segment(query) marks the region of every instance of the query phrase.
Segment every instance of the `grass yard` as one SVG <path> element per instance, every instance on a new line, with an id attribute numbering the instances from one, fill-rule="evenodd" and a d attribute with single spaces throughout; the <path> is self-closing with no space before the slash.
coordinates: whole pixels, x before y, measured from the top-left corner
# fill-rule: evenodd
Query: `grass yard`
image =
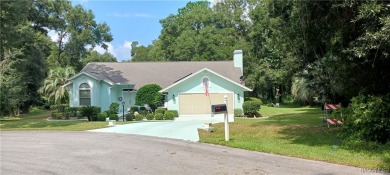
<path id="1" fill-rule="evenodd" d="M 0 118 L 0 130 L 57 130 L 78 131 L 95 129 L 104 128 L 108 126 L 108 122 L 97 121 L 89 122 L 84 120 L 54 121 L 50 121 L 46 120 L 51 116 L 51 111 L 47 111 L 35 110 L 26 115 L 22 115 L 16 118 L 12 117 Z M 127 124 L 133 122 L 117 122 L 117 124 Z"/>
<path id="2" fill-rule="evenodd" d="M 390 148 L 389 144 L 383 145 L 372 144 L 369 146 L 362 144 L 356 144 L 353 146 L 345 141 L 341 140 L 337 135 L 340 129 L 333 127 L 329 129 L 321 124 L 322 112 L 320 108 L 296 107 L 273 107 L 261 106 L 260 113 L 264 116 L 269 116 L 269 118 L 236 118 L 234 123 L 230 123 L 230 141 L 225 143 L 224 136 L 224 123 L 215 125 L 216 131 L 211 133 L 200 130 L 199 133 L 201 142 L 224 145 L 232 147 L 269 153 L 329 162 L 365 168 L 376 169 L 380 169 L 390 171 Z"/>

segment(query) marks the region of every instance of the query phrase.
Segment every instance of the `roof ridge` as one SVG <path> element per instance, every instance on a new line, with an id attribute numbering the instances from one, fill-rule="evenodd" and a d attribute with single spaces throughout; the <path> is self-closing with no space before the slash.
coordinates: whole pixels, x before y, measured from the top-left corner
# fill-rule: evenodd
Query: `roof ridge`
<path id="1" fill-rule="evenodd" d="M 233 60 L 216 60 L 214 61 L 153 61 L 147 62 L 149 61 L 139 62 L 90 62 L 86 65 L 93 63 L 101 64 L 103 63 L 116 64 L 120 64 L 133 63 L 131 64 L 138 63 L 202 63 L 219 62 L 233 62 Z"/>

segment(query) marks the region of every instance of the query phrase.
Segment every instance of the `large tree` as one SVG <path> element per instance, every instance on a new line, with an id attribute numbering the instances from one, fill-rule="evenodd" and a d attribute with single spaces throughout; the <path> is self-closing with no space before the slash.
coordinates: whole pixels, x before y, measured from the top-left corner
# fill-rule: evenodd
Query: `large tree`
<path id="1" fill-rule="evenodd" d="M 83 61 L 83 66 L 84 66 L 90 62 L 117 62 L 117 60 L 113 55 L 106 51 L 105 53 L 101 54 L 99 52 L 95 51 L 89 51 L 87 54 L 86 58 Z"/>
<path id="2" fill-rule="evenodd" d="M 27 112 L 30 106 L 38 102 L 40 98 L 37 91 L 45 77 L 46 67 L 45 59 L 49 52 L 50 41 L 46 35 L 42 26 L 39 25 L 39 18 L 31 18 L 31 14 L 36 10 L 33 1 L 1 1 L 0 38 L 1 38 L 0 49 L 0 87 L 1 91 L 0 96 L 1 101 L 0 110 L 1 115 L 6 115 L 10 114 L 15 115 L 16 111 L 21 112 L 19 111 Z"/>
<path id="3" fill-rule="evenodd" d="M 245 11 L 246 5 L 245 1 L 227 1 L 211 8 L 207 1 L 200 1 L 196 2 L 190 2 L 184 7 L 179 9 L 177 14 L 172 14 L 164 19 L 160 20 L 163 29 L 158 39 L 153 42 L 153 45 L 147 46 L 138 46 L 137 42 L 133 42 L 131 54 L 133 61 L 189 61 L 222 60 L 227 60 L 231 59 L 233 50 L 238 49 L 244 49 L 249 48 L 246 38 L 249 28 L 249 22 L 245 17 Z M 229 16 L 226 14 L 234 14 Z"/>
<path id="4" fill-rule="evenodd" d="M 58 1 L 38 1 L 39 6 L 37 6 L 38 11 L 42 11 L 42 15 L 48 16 L 48 23 L 47 28 L 53 31 L 57 34 L 57 41 L 52 47 L 51 54 L 48 59 L 49 59 L 52 67 L 60 66 L 62 67 L 71 66 L 78 70 L 82 68 L 84 60 L 87 57 L 88 53 L 87 47 L 93 48 L 100 45 L 102 48 L 107 50 L 108 46 L 105 42 L 109 42 L 113 40 L 109 26 L 105 23 L 97 23 L 94 18 L 96 18 L 91 10 L 86 10 L 80 5 L 72 6 L 70 1 L 62 0 Z"/>

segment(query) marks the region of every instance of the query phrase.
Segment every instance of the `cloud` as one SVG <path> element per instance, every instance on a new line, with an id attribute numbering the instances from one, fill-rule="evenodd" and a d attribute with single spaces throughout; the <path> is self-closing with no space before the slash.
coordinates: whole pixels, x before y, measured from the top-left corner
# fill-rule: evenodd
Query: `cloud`
<path id="1" fill-rule="evenodd" d="M 58 38 L 58 36 L 57 32 L 56 32 L 53 30 L 48 30 L 48 35 L 53 42 L 57 42 Z"/>
<path id="2" fill-rule="evenodd" d="M 131 50 L 131 43 L 133 42 L 125 40 L 122 45 L 114 45 L 110 43 L 104 43 L 109 46 L 108 47 L 107 51 L 117 58 L 118 62 L 130 60 L 131 58 L 130 52 Z M 106 52 L 102 47 L 98 46 L 93 49 L 101 54 L 102 54 Z"/>
<path id="3" fill-rule="evenodd" d="M 222 2 L 224 0 L 207 0 L 210 2 L 211 6 L 212 7 L 218 3 L 218 2 Z"/>
<path id="4" fill-rule="evenodd" d="M 115 13 L 111 15 L 110 16 L 122 18 L 153 18 L 154 16 L 150 14 L 146 13 Z"/>

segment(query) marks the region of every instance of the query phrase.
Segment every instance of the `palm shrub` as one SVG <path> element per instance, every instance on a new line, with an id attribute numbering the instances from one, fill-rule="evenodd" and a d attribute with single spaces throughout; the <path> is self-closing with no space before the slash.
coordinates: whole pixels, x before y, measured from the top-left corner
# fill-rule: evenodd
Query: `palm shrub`
<path id="1" fill-rule="evenodd" d="M 148 113 L 146 116 L 146 119 L 149 120 L 153 120 L 154 119 L 154 115 L 152 113 Z"/>
<path id="2" fill-rule="evenodd" d="M 55 101 L 53 102 L 57 104 L 60 103 L 67 103 L 69 98 L 68 97 L 69 95 L 66 89 L 62 87 L 68 79 L 74 75 L 76 74 L 75 70 L 71 67 L 64 67 L 66 68 L 61 67 L 57 67 L 55 68 L 50 70 L 48 76 L 44 82 L 42 88 L 39 89 L 39 92 L 45 96 L 49 99 Z"/>
<path id="3" fill-rule="evenodd" d="M 81 115 L 88 118 L 88 121 L 93 121 L 93 119 L 97 118 L 98 111 L 96 107 L 92 106 L 84 106 L 82 107 L 81 108 L 81 112 L 80 110 Z"/>
<path id="4" fill-rule="evenodd" d="M 137 121 L 141 121 L 144 117 L 145 116 L 141 114 L 137 114 L 136 116 L 135 114 L 135 120 Z"/>
<path id="5" fill-rule="evenodd" d="M 173 120 L 175 117 L 175 113 L 171 111 L 167 111 L 166 113 L 165 111 L 164 118 L 166 120 Z"/>
<path id="6" fill-rule="evenodd" d="M 164 115 L 160 113 L 156 113 L 158 114 L 155 114 L 155 120 L 164 120 Z"/>

